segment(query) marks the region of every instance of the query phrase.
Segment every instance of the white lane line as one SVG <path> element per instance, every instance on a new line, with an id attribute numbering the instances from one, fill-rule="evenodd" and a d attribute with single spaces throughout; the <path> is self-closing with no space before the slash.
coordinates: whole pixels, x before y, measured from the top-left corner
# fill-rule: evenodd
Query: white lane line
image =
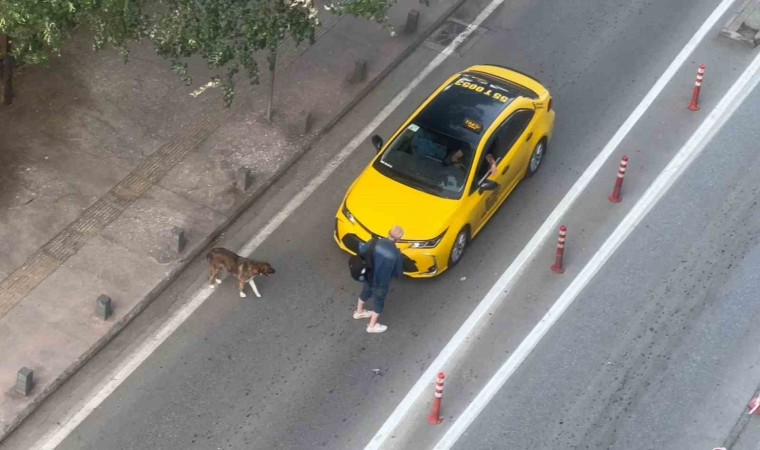
<path id="1" fill-rule="evenodd" d="M 555 228 L 560 218 L 568 211 L 609 157 L 646 111 L 693 51 L 732 4 L 735 0 L 723 0 L 678 54 L 639 104 L 559 203 L 520 253 L 496 282 L 467 319 L 391 414 L 366 446 L 365 450 L 379 449 L 389 439 L 422 394 L 428 390 L 435 377 L 463 345 L 483 319 L 505 296 L 506 292 L 549 235 L 556 232 Z M 501 4 L 504 0 L 494 0 L 473 23 L 478 25 Z"/>
<path id="2" fill-rule="evenodd" d="M 52 450 L 57 446 L 76 428 L 109 396 L 173 333 L 209 298 L 213 291 L 211 287 L 204 287 L 198 291 L 188 303 L 184 305 L 153 335 L 147 338 L 141 345 L 116 367 L 104 385 L 90 393 L 77 407 L 71 409 L 76 412 L 58 428 L 51 431 L 38 441 L 34 448 Z M 476 28 L 476 24 L 471 25 L 435 58 L 402 90 L 381 111 L 368 125 L 363 128 L 337 156 L 329 161 L 321 172 L 314 178 L 294 197 L 248 242 L 237 253 L 244 255 L 250 255 L 333 173 L 357 148 L 369 138 L 370 134 L 386 120 L 390 115 L 426 77 L 445 61 L 453 52 Z"/>
<path id="3" fill-rule="evenodd" d="M 760 53 L 753 61 L 700 126 L 669 163 L 587 264 L 523 341 L 449 429 L 434 448 L 438 450 L 445 450 L 451 448 L 499 390 L 517 369 L 540 341 L 614 252 L 695 159 L 751 92 L 760 83 Z"/>

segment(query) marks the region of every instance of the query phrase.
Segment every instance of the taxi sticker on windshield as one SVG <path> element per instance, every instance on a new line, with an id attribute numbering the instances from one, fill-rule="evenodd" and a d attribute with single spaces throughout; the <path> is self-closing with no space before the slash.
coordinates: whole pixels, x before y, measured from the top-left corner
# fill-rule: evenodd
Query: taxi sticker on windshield
<path id="1" fill-rule="evenodd" d="M 409 130 L 413 132 L 417 132 L 419 130 L 419 126 L 415 124 L 410 124 L 408 127 Z"/>
<path id="2" fill-rule="evenodd" d="M 464 88 L 472 90 L 478 93 L 481 93 L 505 104 L 509 99 L 507 95 L 501 93 L 499 88 L 495 88 L 489 85 L 487 90 L 485 86 L 470 81 L 469 82 L 467 78 L 461 78 L 455 82 L 454 85 Z"/>
<path id="3" fill-rule="evenodd" d="M 482 131 L 482 124 L 479 123 L 469 119 L 465 119 L 464 122 L 466 128 L 478 134 Z"/>

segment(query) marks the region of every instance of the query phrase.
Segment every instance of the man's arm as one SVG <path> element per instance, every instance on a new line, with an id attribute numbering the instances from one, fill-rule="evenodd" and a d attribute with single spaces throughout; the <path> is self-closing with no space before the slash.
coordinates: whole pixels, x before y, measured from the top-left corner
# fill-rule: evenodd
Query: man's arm
<path id="1" fill-rule="evenodd" d="M 395 277 L 399 277 L 403 275 L 403 257 L 399 250 L 397 248 L 397 257 L 395 263 L 394 271 L 393 276 Z"/>
<path id="2" fill-rule="evenodd" d="M 491 154 L 487 154 L 486 159 L 490 167 L 489 168 L 489 177 L 494 177 L 495 179 L 497 172 L 497 162 L 495 159 Z"/>
<path id="3" fill-rule="evenodd" d="M 377 243 L 377 239 L 373 237 L 369 241 L 365 242 L 360 242 L 358 248 L 360 256 L 366 258 L 371 255 L 369 254 L 374 252 L 374 247 Z"/>

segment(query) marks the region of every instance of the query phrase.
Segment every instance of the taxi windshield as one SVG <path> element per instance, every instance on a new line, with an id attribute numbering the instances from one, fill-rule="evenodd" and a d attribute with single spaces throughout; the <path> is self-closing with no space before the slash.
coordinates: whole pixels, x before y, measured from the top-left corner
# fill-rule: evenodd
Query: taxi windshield
<path id="1" fill-rule="evenodd" d="M 437 131 L 412 123 L 392 142 L 382 156 L 374 164 L 375 169 L 392 179 L 422 191 L 445 198 L 457 199 L 461 197 L 473 159 L 474 150 L 470 144 Z"/>
<path id="2" fill-rule="evenodd" d="M 519 88 L 503 81 L 481 73 L 464 73 L 444 88 L 388 146 L 383 155 L 372 166 L 383 174 L 397 181 L 425 192 L 445 198 L 457 199 L 462 196 L 476 151 L 484 133 L 515 98 L 523 93 Z"/>

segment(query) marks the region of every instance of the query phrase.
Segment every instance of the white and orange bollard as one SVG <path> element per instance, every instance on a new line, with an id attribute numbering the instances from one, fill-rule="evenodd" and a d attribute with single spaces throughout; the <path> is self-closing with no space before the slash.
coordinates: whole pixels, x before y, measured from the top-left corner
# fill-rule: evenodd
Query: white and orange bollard
<path id="1" fill-rule="evenodd" d="M 560 274 L 564 273 L 563 262 L 564 251 L 566 238 L 566 233 L 567 229 L 565 225 L 561 225 L 559 229 L 559 234 L 555 257 L 555 263 L 551 267 L 551 271 L 555 273 Z"/>
<path id="2" fill-rule="evenodd" d="M 760 397 L 755 397 L 749 402 L 748 406 L 749 410 L 748 415 L 760 415 Z"/>
<path id="3" fill-rule="evenodd" d="M 432 411 L 428 418 L 428 423 L 432 425 L 436 425 L 442 422 L 443 418 L 440 414 L 442 397 L 445 374 L 441 371 L 437 376 L 437 380 L 435 386 L 435 396 Z"/>
<path id="4" fill-rule="evenodd" d="M 705 71 L 705 65 L 701 64 L 697 71 L 697 75 L 695 85 L 693 92 L 692 99 L 688 107 L 690 111 L 695 111 L 699 110 L 699 97 L 702 83 Z"/>
<path id="5" fill-rule="evenodd" d="M 616 180 L 612 194 L 607 198 L 614 203 L 618 203 L 622 200 L 621 193 L 624 178 L 628 162 L 628 156 L 623 156 L 621 160 Z"/>

